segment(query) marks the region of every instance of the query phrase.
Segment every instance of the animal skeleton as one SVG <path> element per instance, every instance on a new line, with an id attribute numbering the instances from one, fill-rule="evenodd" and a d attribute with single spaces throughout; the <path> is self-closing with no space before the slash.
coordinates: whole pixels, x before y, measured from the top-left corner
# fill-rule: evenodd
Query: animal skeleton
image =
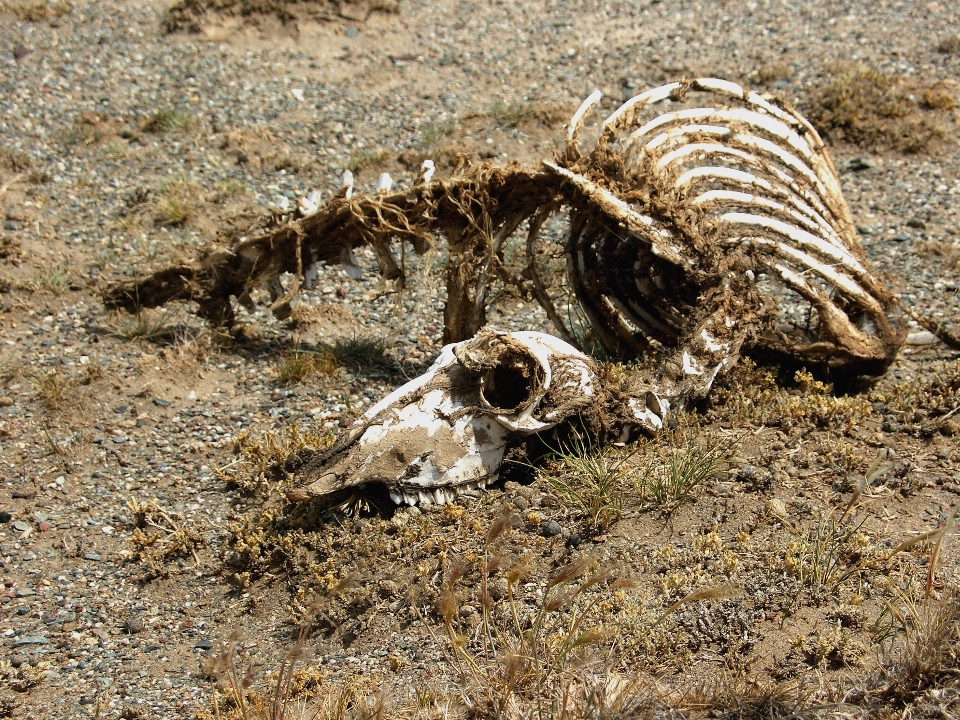
<path id="1" fill-rule="evenodd" d="M 278 318 L 289 315 L 292 296 L 316 282 L 316 263 L 340 263 L 355 274 L 354 248 L 371 246 L 383 277 L 403 283 L 404 271 L 390 244 L 399 240 L 423 255 L 442 234 L 449 248 L 444 338 L 449 344 L 429 372 L 383 400 L 353 425 L 332 451 L 306 466 L 299 498 L 340 495 L 349 487 L 369 480 L 387 484 L 395 501 L 446 501 L 449 490 L 496 476 L 507 441 L 562 421 L 532 400 L 550 391 L 555 361 L 577 366 L 581 398 L 607 392 L 554 305 L 538 265 L 541 228 L 551 215 L 569 207 L 569 227 L 564 247 L 568 282 L 596 337 L 609 353 L 627 357 L 654 351 L 664 359 L 640 396 L 619 398 L 612 425 L 656 430 L 667 407 L 707 395 L 715 377 L 733 364 L 741 352 L 766 360 L 825 368 L 840 382 L 882 375 L 905 340 L 904 313 L 956 348 L 960 338 L 914 314 L 868 269 L 831 159 L 813 126 L 785 103 L 724 80 L 705 78 L 660 86 L 630 99 L 602 122 L 598 139 L 588 154 L 579 149 L 586 119 L 602 99 L 597 91 L 572 116 L 564 154 L 535 171 L 518 166 L 462 169 L 448 180 L 434 179 L 434 163 L 426 161 L 414 188 L 395 192 L 390 176 L 382 175 L 373 196 L 355 192 L 351 175 L 339 196 L 323 206 L 313 194 L 291 211 L 275 212 L 263 231 L 194 263 L 161 270 L 144 280 L 119 284 L 106 293 L 107 306 L 132 308 L 157 306 L 172 299 L 193 299 L 208 319 L 230 325 L 235 317 L 231 297 L 249 307 L 251 287 L 266 286 Z M 531 333 L 474 335 L 485 325 L 486 292 L 495 277 L 521 288 L 538 299 L 564 342 Z M 530 372 L 520 403 L 498 409 L 483 398 L 484 378 L 518 362 Z M 504 243 L 527 224 L 525 278 L 514 277 L 503 263 Z M 427 451 L 440 438 L 459 447 L 441 462 Z M 575 402 L 564 405 L 568 418 L 587 409 Z M 397 442 L 403 434 L 419 437 L 419 445 Z M 294 274 L 289 290 L 279 281 L 282 273 Z M 673 106 L 657 117 L 650 109 L 665 103 Z M 387 447 L 402 447 L 404 457 L 390 456 Z"/>

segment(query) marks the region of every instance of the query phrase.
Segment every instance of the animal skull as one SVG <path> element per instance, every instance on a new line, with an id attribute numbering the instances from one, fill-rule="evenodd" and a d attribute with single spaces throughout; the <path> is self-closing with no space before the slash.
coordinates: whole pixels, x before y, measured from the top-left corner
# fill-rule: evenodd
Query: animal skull
<path id="1" fill-rule="evenodd" d="M 335 500 L 368 483 L 383 484 L 396 504 L 445 504 L 462 491 L 483 488 L 497 477 L 508 443 L 549 430 L 574 417 L 595 414 L 599 404 L 618 409 L 612 422 L 624 434 L 634 426 L 650 432 L 660 429 L 667 405 L 651 394 L 611 400 L 592 360 L 562 340 L 539 332 L 507 333 L 487 330 L 464 342 L 445 346 L 428 372 L 397 389 L 367 411 L 344 434 L 334 447 L 300 471 L 309 484 L 290 493 L 291 500 L 325 499 Z"/>

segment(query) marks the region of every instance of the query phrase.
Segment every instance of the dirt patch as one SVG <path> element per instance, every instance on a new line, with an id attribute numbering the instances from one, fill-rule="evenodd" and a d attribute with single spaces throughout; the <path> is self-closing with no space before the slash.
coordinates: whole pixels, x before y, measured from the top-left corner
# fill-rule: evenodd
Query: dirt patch
<path id="1" fill-rule="evenodd" d="M 893 149 L 911 153 L 928 152 L 953 138 L 954 125 L 948 111 L 956 106 L 955 91 L 942 83 L 924 84 L 922 80 L 884 73 L 860 65 L 838 65 L 828 69 L 826 76 L 829 80 L 815 87 L 803 109 L 816 128 L 830 140 L 850 143 L 873 149 Z"/>
<path id="2" fill-rule="evenodd" d="M 265 17 L 274 17 L 284 24 L 295 24 L 302 21 L 326 21 L 342 19 L 363 22 L 373 12 L 399 13 L 399 3 L 394 0 L 360 0 L 345 2 L 328 0 L 178 0 L 168 11 L 164 24 L 166 32 L 188 31 L 197 33 L 213 17 L 242 17 L 247 24 L 258 25 Z"/>

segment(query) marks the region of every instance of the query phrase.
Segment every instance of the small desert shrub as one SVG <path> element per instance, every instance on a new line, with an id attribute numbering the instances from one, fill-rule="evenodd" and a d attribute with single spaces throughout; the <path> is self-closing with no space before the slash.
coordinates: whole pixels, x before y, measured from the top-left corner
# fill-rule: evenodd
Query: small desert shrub
<path id="1" fill-rule="evenodd" d="M 957 107 L 957 101 L 954 95 L 945 89 L 935 87 L 924 91 L 922 97 L 922 103 L 925 108 L 933 110 L 951 110 Z"/>
<path id="2" fill-rule="evenodd" d="M 255 437 L 247 433 L 241 433 L 235 440 L 233 450 L 238 459 L 217 470 L 217 474 L 229 485 L 247 492 L 269 487 L 269 483 L 285 477 L 285 466 L 290 458 L 307 449 L 323 449 L 331 444 L 334 436 L 331 432 L 312 429 L 302 429 L 297 423 L 293 423 L 282 432 L 271 432 Z"/>
<path id="3" fill-rule="evenodd" d="M 129 540 L 134 555 L 159 578 L 168 575 L 168 564 L 178 558 L 192 557 L 196 565 L 200 564 L 196 551 L 204 545 L 204 538 L 198 527 L 194 527 L 189 521 L 172 512 L 161 509 L 155 499 L 145 502 L 130 498 L 126 505 L 134 518 L 135 528 Z"/>

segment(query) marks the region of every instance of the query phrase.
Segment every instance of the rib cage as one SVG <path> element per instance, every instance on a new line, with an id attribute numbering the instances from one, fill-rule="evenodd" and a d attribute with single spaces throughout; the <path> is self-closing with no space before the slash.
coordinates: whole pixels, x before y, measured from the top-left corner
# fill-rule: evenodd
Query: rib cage
<path id="1" fill-rule="evenodd" d="M 843 199 L 835 168 L 814 128 L 792 109 L 725 80 L 701 79 L 654 88 L 628 101 L 604 121 L 596 148 L 584 158 L 576 148 L 584 117 L 600 97 L 592 95 L 571 121 L 568 156 L 552 167 L 594 201 L 573 208 L 567 248 L 569 278 L 598 338 L 614 353 L 680 348 L 710 310 L 702 304 L 705 290 L 730 281 L 754 304 L 760 299 L 753 280 L 760 274 L 780 285 L 779 303 L 809 306 L 812 321 L 805 327 L 771 322 L 747 339 L 750 350 L 775 359 L 827 364 L 857 373 L 880 374 L 893 359 L 903 336 L 891 314 L 894 298 L 864 264 L 851 215 Z M 687 107 L 650 118 L 650 107 L 669 101 L 687 102 L 707 94 L 712 106 Z M 610 178 L 611 156 L 621 163 L 620 177 Z"/>

